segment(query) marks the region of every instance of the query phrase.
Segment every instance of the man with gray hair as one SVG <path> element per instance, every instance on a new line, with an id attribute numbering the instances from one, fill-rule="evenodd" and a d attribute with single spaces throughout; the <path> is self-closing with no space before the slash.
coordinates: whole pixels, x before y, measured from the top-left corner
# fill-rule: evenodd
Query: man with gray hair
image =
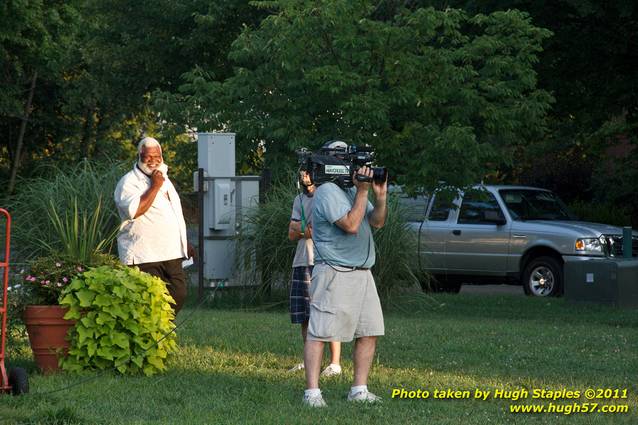
<path id="1" fill-rule="evenodd" d="M 176 315 L 182 307 L 187 293 L 186 279 L 182 266 L 182 260 L 191 256 L 194 252 L 187 241 L 185 223 L 179 197 L 167 174 L 168 169 L 163 160 L 161 147 L 158 141 L 151 137 L 145 137 L 138 143 L 138 160 L 133 169 L 121 178 L 115 189 L 114 198 L 122 222 L 118 236 L 118 249 L 120 261 L 125 264 L 138 267 L 142 271 L 158 277 L 166 282 L 167 288 L 175 303 L 173 307 Z"/>

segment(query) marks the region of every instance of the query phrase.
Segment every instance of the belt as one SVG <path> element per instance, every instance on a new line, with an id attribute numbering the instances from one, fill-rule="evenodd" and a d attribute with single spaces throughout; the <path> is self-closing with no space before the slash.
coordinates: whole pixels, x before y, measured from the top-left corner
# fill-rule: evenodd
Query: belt
<path id="1" fill-rule="evenodd" d="M 360 271 L 366 271 L 371 269 L 368 267 L 361 267 L 355 266 L 357 267 L 343 265 L 337 264 L 332 264 L 324 262 L 317 262 L 316 264 L 328 265 L 333 267 L 337 267 L 349 269 L 355 271 L 355 270 Z"/>

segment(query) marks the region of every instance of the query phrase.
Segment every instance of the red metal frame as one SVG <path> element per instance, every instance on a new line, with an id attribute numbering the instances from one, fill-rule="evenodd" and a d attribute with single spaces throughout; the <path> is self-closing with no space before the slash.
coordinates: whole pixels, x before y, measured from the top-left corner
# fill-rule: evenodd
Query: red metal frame
<path id="1" fill-rule="evenodd" d="M 9 213 L 4 209 L 0 208 L 0 213 L 6 217 L 5 230 L 5 260 L 0 262 L 0 266 L 3 270 L 2 276 L 3 280 L 2 293 L 3 291 L 2 304 L 0 307 L 0 319 L 1 323 L 0 336 L 0 392 L 11 392 L 11 387 L 9 384 L 7 370 L 5 366 L 5 351 L 6 329 L 8 301 L 7 303 L 8 292 L 10 248 L 10 239 L 11 217 Z"/>

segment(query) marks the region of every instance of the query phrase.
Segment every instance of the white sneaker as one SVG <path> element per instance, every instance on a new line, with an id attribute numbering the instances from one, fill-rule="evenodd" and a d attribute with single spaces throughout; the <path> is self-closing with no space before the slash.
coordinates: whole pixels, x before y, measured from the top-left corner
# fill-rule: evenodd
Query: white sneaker
<path id="1" fill-rule="evenodd" d="M 306 396 L 304 393 L 303 402 L 304 404 L 310 407 L 317 408 L 326 407 L 327 405 L 324 400 L 321 394 L 313 396 Z"/>
<path id="2" fill-rule="evenodd" d="M 340 365 L 332 364 L 331 364 L 325 368 L 321 373 L 322 378 L 323 377 L 331 377 L 340 375 L 342 373 L 342 369 Z"/>
<path id="3" fill-rule="evenodd" d="M 348 401 L 356 402 L 379 403 L 383 400 L 382 399 L 369 391 L 365 390 L 366 391 L 360 391 L 353 394 L 349 391 L 347 398 Z"/>
<path id="4" fill-rule="evenodd" d="M 288 370 L 288 372 L 292 373 L 295 372 L 306 369 L 305 368 L 305 366 L 303 362 L 295 365 L 295 366 Z"/>

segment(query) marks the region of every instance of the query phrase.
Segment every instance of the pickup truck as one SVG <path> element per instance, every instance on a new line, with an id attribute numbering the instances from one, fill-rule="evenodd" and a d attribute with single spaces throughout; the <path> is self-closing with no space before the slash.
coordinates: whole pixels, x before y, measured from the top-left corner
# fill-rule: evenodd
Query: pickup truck
<path id="1" fill-rule="evenodd" d="M 537 296 L 560 296 L 563 291 L 563 263 L 570 257 L 575 260 L 593 258 L 623 257 L 622 228 L 609 225 L 580 221 L 570 213 L 563 202 L 549 190 L 527 186 L 481 185 L 467 191 L 445 196 L 438 190 L 430 198 L 421 198 L 420 219 L 409 218 L 409 225 L 418 235 L 418 259 L 420 271 L 434 278 L 432 290 L 458 292 L 462 283 L 507 283 L 522 284 L 526 294 Z M 633 231 L 632 256 L 638 256 L 638 232 Z M 412 216 L 420 200 L 412 198 Z"/>

